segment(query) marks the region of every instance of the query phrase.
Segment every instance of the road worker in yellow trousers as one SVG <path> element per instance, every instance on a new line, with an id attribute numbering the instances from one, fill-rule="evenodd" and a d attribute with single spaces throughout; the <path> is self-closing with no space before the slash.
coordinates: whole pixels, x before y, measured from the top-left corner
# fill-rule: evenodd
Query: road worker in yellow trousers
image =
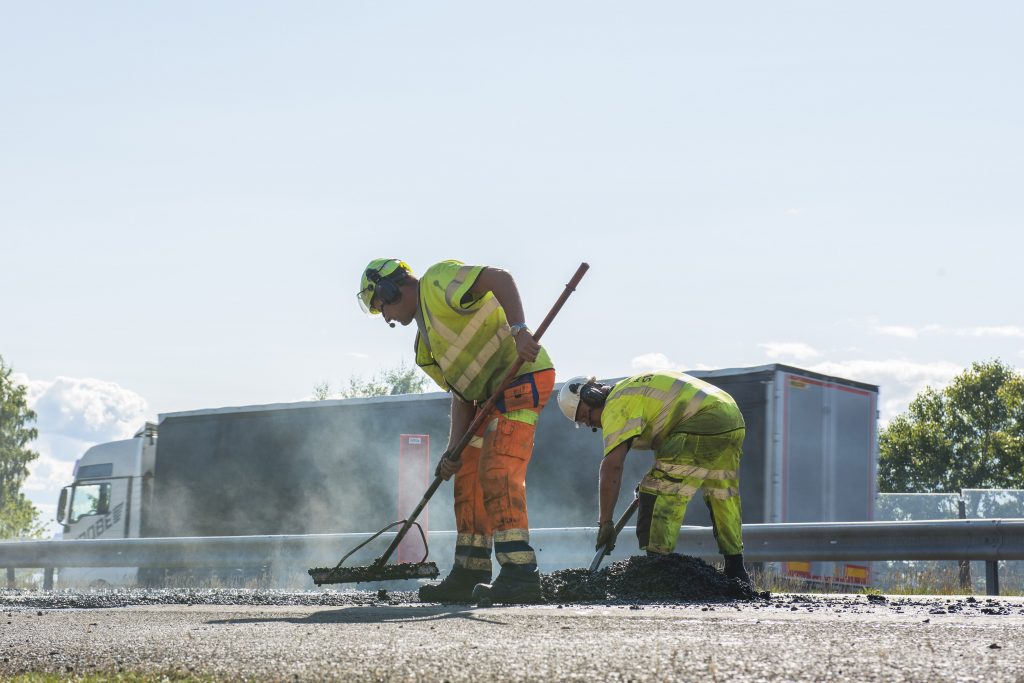
<path id="1" fill-rule="evenodd" d="M 715 538 L 725 561 L 726 576 L 751 583 L 743 564 L 738 472 L 745 432 L 744 418 L 732 397 L 720 388 L 681 372 L 661 371 L 630 377 L 611 386 L 599 384 L 595 378 L 578 377 L 565 381 L 558 394 L 559 407 L 572 422 L 602 429 L 604 456 L 600 469 L 598 549 L 614 538 L 613 512 L 619 495 L 625 458 L 630 448 L 655 451 L 655 464 L 639 485 L 637 533 L 640 547 L 650 554 L 673 553 L 688 502 L 700 490 L 711 513 Z"/>
<path id="2" fill-rule="evenodd" d="M 452 260 L 436 263 L 417 278 L 405 262 L 395 259 L 374 259 L 363 272 L 357 297 L 365 312 L 382 316 L 390 326 L 416 324 L 415 361 L 440 387 L 452 394 L 449 450 L 461 439 L 479 409 L 495 392 L 517 356 L 525 361 L 516 377 L 498 400 L 494 416 L 483 423 L 457 461 L 442 457 L 435 473 L 446 480 L 455 475 L 454 496 L 457 536 L 453 571 L 438 584 L 422 586 L 419 592 L 422 601 L 468 602 L 474 599 L 474 587 L 494 603 L 535 603 L 542 599 L 535 552 L 529 543 L 529 525 L 524 482 L 533 447 L 536 423 L 553 390 L 555 371 L 546 350 L 536 341 L 527 325 L 516 283 L 508 272 L 496 268 L 468 265 Z M 492 585 L 492 546 L 501 570 Z"/>

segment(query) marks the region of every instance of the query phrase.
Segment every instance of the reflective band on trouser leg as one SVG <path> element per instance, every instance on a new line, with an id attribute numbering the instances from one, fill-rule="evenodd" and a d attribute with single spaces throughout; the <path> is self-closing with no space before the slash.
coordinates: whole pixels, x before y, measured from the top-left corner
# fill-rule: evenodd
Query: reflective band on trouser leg
<path id="1" fill-rule="evenodd" d="M 641 498 L 649 500 L 652 495 L 654 499 L 649 524 L 644 520 L 646 528 L 641 531 L 639 521 L 637 531 L 641 544 L 644 540 L 640 532 L 643 531 L 647 542 L 641 549 L 660 554 L 674 552 L 679 532 L 688 503 L 699 488 L 701 481 L 690 478 L 684 478 L 680 481 L 675 481 L 660 471 L 652 470 L 640 484 Z"/>
<path id="2" fill-rule="evenodd" d="M 484 446 L 480 462 L 480 480 L 483 492 L 484 504 L 493 531 L 495 554 L 502 567 L 514 568 L 532 572 L 537 569 L 536 556 L 529 542 L 529 524 L 526 500 L 525 482 L 528 464 L 532 454 L 537 417 L 550 396 L 554 381 L 554 370 L 532 373 L 537 391 L 537 405 L 527 407 L 520 402 L 510 411 L 489 422 L 484 433 Z"/>
<path id="3" fill-rule="evenodd" d="M 735 475 L 738 470 L 745 430 L 740 429 L 722 436 L 722 449 L 719 458 L 710 463 L 709 467 L 725 474 L 734 474 L 733 478 L 707 478 L 703 483 L 702 490 L 705 501 L 711 511 L 715 535 L 720 552 L 725 556 L 743 553 L 741 500 L 739 492 L 739 482 Z"/>
<path id="4" fill-rule="evenodd" d="M 455 476 L 454 489 L 454 508 L 458 534 L 456 542 L 454 565 L 468 569 L 491 571 L 491 531 L 490 524 L 483 502 L 483 496 L 479 479 L 479 467 L 482 445 L 482 428 L 470 441 L 461 454 L 461 465 Z"/>
<path id="5" fill-rule="evenodd" d="M 455 549 L 455 565 L 471 570 L 485 570 L 489 572 L 492 570 L 491 556 L 492 540 L 490 536 L 475 534 L 458 534 Z"/>
<path id="6" fill-rule="evenodd" d="M 701 489 L 712 513 L 720 550 L 726 555 L 742 552 L 739 493 L 737 474 L 745 429 L 737 429 L 724 434 L 706 435 L 671 433 L 656 451 L 656 461 L 653 468 L 641 484 L 640 491 L 657 496 L 651 518 L 648 551 L 664 553 L 674 550 L 687 503 Z"/>
<path id="7" fill-rule="evenodd" d="M 531 571 L 536 568 L 536 558 L 533 550 L 529 543 L 529 529 L 511 529 L 506 531 L 499 531 L 494 533 L 494 541 L 495 555 L 499 565 L 504 566 L 511 564 Z"/>
<path id="8" fill-rule="evenodd" d="M 528 542 L 529 526 L 525 492 L 525 482 L 527 467 L 532 452 L 533 438 L 535 429 L 533 425 L 508 419 L 502 416 L 491 422 L 493 426 L 485 435 L 485 443 L 481 462 L 480 481 L 483 493 L 483 503 L 494 532 L 495 551 L 499 562 L 503 567 L 510 564 L 531 571 L 536 569 L 536 557 Z"/>

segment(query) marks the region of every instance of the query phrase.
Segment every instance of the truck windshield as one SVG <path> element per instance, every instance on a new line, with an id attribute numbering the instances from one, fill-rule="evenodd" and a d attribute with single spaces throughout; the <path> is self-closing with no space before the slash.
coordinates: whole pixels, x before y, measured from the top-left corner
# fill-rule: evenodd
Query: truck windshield
<path id="1" fill-rule="evenodd" d="M 86 516 L 101 514 L 106 514 L 109 510 L 110 491 L 111 483 L 81 484 L 74 487 L 69 522 L 73 523 Z"/>

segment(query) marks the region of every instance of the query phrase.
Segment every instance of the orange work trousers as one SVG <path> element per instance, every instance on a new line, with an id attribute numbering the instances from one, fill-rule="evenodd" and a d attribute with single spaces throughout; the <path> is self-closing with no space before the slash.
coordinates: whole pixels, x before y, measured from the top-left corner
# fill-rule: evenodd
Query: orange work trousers
<path id="1" fill-rule="evenodd" d="M 537 418 L 550 397 L 554 384 L 555 370 L 549 369 L 520 376 L 513 381 L 497 404 L 497 414 L 479 428 L 461 455 L 461 465 L 455 477 L 454 502 L 457 531 L 455 564 L 471 570 L 491 570 L 492 543 L 499 566 L 532 571 L 536 569 L 536 556 L 529 542 L 529 528 L 525 482 L 528 465 L 532 455 Z"/>

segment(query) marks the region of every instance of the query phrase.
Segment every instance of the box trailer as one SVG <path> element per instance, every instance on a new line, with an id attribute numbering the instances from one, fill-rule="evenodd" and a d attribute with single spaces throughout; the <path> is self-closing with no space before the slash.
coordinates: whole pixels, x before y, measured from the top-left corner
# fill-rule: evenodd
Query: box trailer
<path id="1" fill-rule="evenodd" d="M 438 393 L 221 408 L 163 414 L 132 439 L 98 445 L 88 450 L 77 463 L 74 482 L 63 491 L 58 513 L 65 526 L 64 539 L 328 533 L 374 531 L 409 512 L 398 508 L 398 486 L 409 477 L 400 470 L 402 440 L 413 434 L 429 443 L 430 472 L 448 441 L 450 396 Z M 870 520 L 874 508 L 878 387 L 778 364 L 757 367 L 689 372 L 731 393 L 742 411 L 748 428 L 739 472 L 744 522 L 809 522 Z M 526 486 L 532 528 L 595 526 L 597 514 L 598 472 L 602 453 L 601 434 L 572 427 L 552 400 L 542 412 Z M 455 529 L 451 484 L 441 487 L 426 510 L 430 530 Z M 792 563 L 785 570 L 798 575 L 856 578 L 858 567 Z M 624 482 L 638 482 L 651 465 L 654 454 L 638 450 L 627 457 Z M 709 513 L 699 499 L 689 506 L 684 524 L 710 525 Z M 86 583 L 105 578 L 105 570 L 66 570 L 63 577 Z M 129 568 L 112 576 L 113 582 L 131 581 Z M 629 504 L 630 492 L 624 484 L 618 511 Z"/>

